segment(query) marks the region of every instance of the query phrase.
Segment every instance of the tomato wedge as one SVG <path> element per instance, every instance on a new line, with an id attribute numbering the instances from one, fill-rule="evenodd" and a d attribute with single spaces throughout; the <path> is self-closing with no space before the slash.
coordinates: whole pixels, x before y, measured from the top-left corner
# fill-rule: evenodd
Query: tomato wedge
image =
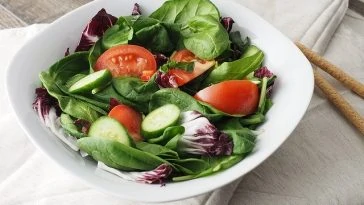
<path id="1" fill-rule="evenodd" d="M 138 77 L 147 82 L 156 71 L 157 67 L 156 61 L 152 53 L 146 49 L 140 46 L 134 45 L 120 45 L 111 48 L 104 52 L 97 60 L 94 67 L 94 70 L 97 71 L 104 69 L 110 70 L 113 76 L 113 77 L 126 76 Z"/>
<path id="2" fill-rule="evenodd" d="M 206 71 L 210 68 L 215 64 L 215 61 L 208 61 L 202 60 L 197 58 L 193 53 L 186 49 L 178 51 L 171 56 L 171 60 L 178 62 L 194 62 L 194 68 L 193 72 L 188 72 L 183 70 L 177 69 L 173 69 L 169 70 L 169 74 L 171 74 L 175 76 L 176 82 L 179 86 L 181 86 L 185 84 L 204 73 Z"/>
<path id="3" fill-rule="evenodd" d="M 194 97 L 196 99 L 209 104 L 215 108 L 226 113 L 234 115 L 247 115 L 251 114 L 255 112 L 257 108 L 259 99 L 259 90 L 257 85 L 248 80 L 230 80 L 226 81 L 212 85 L 196 93 Z"/>
<path id="4" fill-rule="evenodd" d="M 141 127 L 142 117 L 141 113 L 140 113 L 136 111 L 132 108 L 128 106 L 121 104 L 116 106 L 109 112 L 108 116 L 120 122 L 127 130 L 129 134 L 130 134 L 134 141 L 142 141 L 143 139 L 141 136 Z"/>

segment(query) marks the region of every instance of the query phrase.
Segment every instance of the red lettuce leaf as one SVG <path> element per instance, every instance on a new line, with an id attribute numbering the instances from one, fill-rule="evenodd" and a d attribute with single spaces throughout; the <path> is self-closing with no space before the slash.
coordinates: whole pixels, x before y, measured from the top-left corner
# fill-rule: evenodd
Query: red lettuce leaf
<path id="1" fill-rule="evenodd" d="M 87 25 L 82 34 L 80 42 L 75 51 L 77 52 L 80 51 L 88 51 L 95 43 L 102 36 L 106 30 L 115 24 L 117 20 L 117 18 L 107 13 L 105 9 L 101 9 L 91 20 Z"/>
<path id="2" fill-rule="evenodd" d="M 138 3 L 135 3 L 133 8 L 132 13 L 133 17 L 135 15 L 141 15 L 140 6 Z"/>
<path id="3" fill-rule="evenodd" d="M 229 34 L 231 30 L 232 29 L 233 23 L 235 23 L 233 19 L 230 17 L 222 17 L 220 21 L 223 26 L 228 32 Z"/>

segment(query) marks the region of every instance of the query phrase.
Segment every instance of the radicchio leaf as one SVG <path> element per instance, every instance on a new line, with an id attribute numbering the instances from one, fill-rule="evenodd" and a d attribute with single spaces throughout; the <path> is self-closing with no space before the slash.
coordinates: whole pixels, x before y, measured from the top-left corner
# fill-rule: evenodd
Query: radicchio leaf
<path id="1" fill-rule="evenodd" d="M 114 98 L 110 98 L 109 105 L 109 113 L 115 106 L 116 108 L 116 106 L 121 104 L 118 100 Z"/>
<path id="2" fill-rule="evenodd" d="M 157 54 L 153 54 L 154 57 L 157 63 L 158 68 L 159 67 L 166 63 L 167 63 L 168 59 L 164 54 L 160 53 L 155 53 Z"/>
<path id="3" fill-rule="evenodd" d="M 133 16 L 137 15 L 141 15 L 140 6 L 138 3 L 135 3 L 133 8 L 132 13 Z"/>
<path id="4" fill-rule="evenodd" d="M 81 119 L 78 119 L 74 121 L 74 123 L 82 133 L 87 134 L 91 125 L 91 123 L 89 121 Z"/>
<path id="5" fill-rule="evenodd" d="M 160 88 L 177 88 L 178 86 L 174 75 L 168 73 L 164 73 L 160 71 L 157 71 L 156 82 Z"/>
<path id="6" fill-rule="evenodd" d="M 185 129 L 185 131 L 179 142 L 181 146 L 178 148 L 182 151 L 190 154 L 210 156 L 216 156 L 231 155 L 233 150 L 233 143 L 230 137 L 226 134 L 218 130 L 214 125 L 209 122 L 207 118 L 200 113 L 196 111 L 190 111 L 182 113 L 182 125 Z"/>
<path id="7" fill-rule="evenodd" d="M 64 55 L 66 58 L 69 54 L 70 56 L 70 53 L 69 48 L 67 48 Z"/>
<path id="8" fill-rule="evenodd" d="M 232 29 L 233 23 L 235 23 L 233 19 L 230 17 L 222 17 L 220 21 L 223 26 L 228 32 L 229 34 L 231 30 Z"/>
<path id="9" fill-rule="evenodd" d="M 162 164 L 153 170 L 141 172 L 128 172 L 122 171 L 109 167 L 103 163 L 102 162 L 98 162 L 98 167 L 104 170 L 114 174 L 122 178 L 127 180 L 139 182 L 146 183 L 150 184 L 155 183 L 163 184 L 168 177 L 169 177 L 173 170 L 171 166 L 167 164 Z"/>
<path id="10" fill-rule="evenodd" d="M 88 24 L 84 30 L 82 34 L 80 42 L 76 49 L 76 53 L 78 51 L 88 51 L 95 43 L 102 36 L 106 30 L 115 24 L 117 20 L 117 18 L 107 13 L 105 9 L 101 9 L 92 19 Z"/>
<path id="11" fill-rule="evenodd" d="M 33 108 L 38 114 L 40 119 L 44 122 L 46 117 L 49 113 L 49 110 L 53 107 L 55 108 L 57 116 L 58 116 L 61 114 L 61 110 L 59 106 L 58 100 L 50 95 L 46 89 L 42 87 L 38 87 L 40 88 L 36 88 L 35 92 L 36 96 L 35 100 L 33 103 Z"/>
<path id="12" fill-rule="evenodd" d="M 258 78 L 262 78 L 264 77 L 271 78 L 274 74 L 265 66 L 262 67 L 258 69 L 254 72 L 254 76 Z"/>

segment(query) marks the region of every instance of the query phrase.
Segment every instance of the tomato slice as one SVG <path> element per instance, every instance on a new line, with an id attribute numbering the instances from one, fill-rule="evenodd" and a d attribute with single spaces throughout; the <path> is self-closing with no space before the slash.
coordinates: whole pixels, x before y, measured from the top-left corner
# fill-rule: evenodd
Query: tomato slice
<path id="1" fill-rule="evenodd" d="M 208 61 L 202 60 L 197 58 L 193 53 L 186 49 L 178 51 L 171 56 L 171 60 L 178 62 L 194 62 L 194 68 L 193 72 L 188 72 L 183 70 L 177 69 L 171 69 L 169 70 L 169 74 L 171 74 L 175 76 L 176 82 L 179 86 L 181 86 L 185 84 L 204 73 L 206 71 L 210 68 L 215 64 L 215 61 Z"/>
<path id="2" fill-rule="evenodd" d="M 142 117 L 141 113 L 140 113 L 136 111 L 132 108 L 128 106 L 121 104 L 116 106 L 109 112 L 108 116 L 120 122 L 127 130 L 129 134 L 130 134 L 134 141 L 142 141 L 143 139 L 141 136 L 141 127 Z"/>
<path id="3" fill-rule="evenodd" d="M 229 114 L 243 115 L 247 115 L 251 114 L 255 112 L 257 108 L 259 99 L 259 90 L 257 85 L 248 80 L 230 80 L 226 81 L 212 85 L 196 93 L 194 97 L 196 99 L 209 104 L 217 109 Z"/>
<path id="4" fill-rule="evenodd" d="M 146 49 L 140 46 L 134 45 L 120 45 L 111 48 L 104 52 L 97 60 L 94 67 L 95 71 L 106 69 L 110 70 L 113 76 L 113 77 L 126 76 L 138 77 L 147 82 L 156 71 L 157 67 L 156 61 L 152 53 Z"/>

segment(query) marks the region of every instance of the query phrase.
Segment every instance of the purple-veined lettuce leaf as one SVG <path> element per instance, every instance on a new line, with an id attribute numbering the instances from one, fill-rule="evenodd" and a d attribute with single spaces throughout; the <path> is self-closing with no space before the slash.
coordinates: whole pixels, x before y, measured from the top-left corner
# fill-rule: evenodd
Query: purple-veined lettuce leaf
<path id="1" fill-rule="evenodd" d="M 80 42 L 75 51 L 87 51 L 94 45 L 96 41 L 100 39 L 106 30 L 115 24 L 117 20 L 117 18 L 107 13 L 105 9 L 101 9 L 91 20 L 87 25 L 82 34 Z"/>
<path id="2" fill-rule="evenodd" d="M 177 88 L 178 86 L 174 75 L 168 73 L 164 73 L 160 71 L 157 71 L 156 82 L 160 88 Z"/>
<path id="3" fill-rule="evenodd" d="M 181 125 L 186 129 L 179 141 L 179 150 L 186 153 L 198 155 L 212 156 L 216 156 L 231 155 L 233 150 L 233 143 L 230 137 L 226 134 L 217 129 L 214 125 L 209 122 L 209 120 L 200 113 L 196 111 L 188 111 L 182 113 L 181 121 L 182 123 Z"/>
<path id="4" fill-rule="evenodd" d="M 69 54 L 70 56 L 70 53 L 69 48 L 67 48 L 64 55 L 66 58 Z"/>
<path id="5" fill-rule="evenodd" d="M 121 104 L 118 100 L 114 98 L 110 98 L 109 105 L 109 112 L 115 107 Z"/>
<path id="6" fill-rule="evenodd" d="M 276 77 L 273 72 L 272 72 L 265 66 L 264 66 L 254 71 L 254 77 L 256 77 L 262 79 L 265 77 L 269 79 L 268 80 L 266 91 L 266 94 L 268 98 L 270 98 L 272 94 L 273 90 L 273 88 Z"/>
<path id="7" fill-rule="evenodd" d="M 74 123 L 77 127 L 82 133 L 87 134 L 91 125 L 92 124 L 88 121 L 83 119 L 78 119 L 74 121 Z"/>
<path id="8" fill-rule="evenodd" d="M 167 63 L 168 59 L 169 58 L 165 56 L 165 55 L 161 53 L 157 53 L 152 55 L 154 56 L 154 57 L 157 63 L 157 67 L 159 67 L 166 63 Z"/>
<path id="9" fill-rule="evenodd" d="M 120 177 L 126 180 L 133 181 L 150 184 L 156 183 L 163 184 L 173 171 L 172 167 L 167 164 L 162 164 L 153 170 L 140 172 L 129 172 L 123 171 L 113 168 L 110 167 L 99 161 L 98 164 L 98 168 L 107 171 Z"/>
<path id="10" fill-rule="evenodd" d="M 137 3 L 135 3 L 133 8 L 132 13 L 133 17 L 135 15 L 141 15 L 140 5 Z"/>
<path id="11" fill-rule="evenodd" d="M 229 34 L 231 30 L 234 23 L 235 23 L 233 19 L 230 17 L 222 17 L 220 21 L 223 26 L 227 31 Z"/>
<path id="12" fill-rule="evenodd" d="M 61 110 L 59 106 L 58 100 L 50 95 L 46 89 L 42 87 L 38 87 L 40 88 L 36 88 L 35 93 L 36 95 L 35 100 L 33 103 L 33 109 L 37 112 L 40 119 L 44 122 L 49 113 L 49 110 L 53 107 L 55 108 L 57 116 L 58 116 L 61 114 Z"/>
<path id="13" fill-rule="evenodd" d="M 255 69 L 254 76 L 258 78 L 268 77 L 266 78 L 271 78 L 274 74 L 265 66 L 264 66 L 260 68 L 256 70 Z"/>

